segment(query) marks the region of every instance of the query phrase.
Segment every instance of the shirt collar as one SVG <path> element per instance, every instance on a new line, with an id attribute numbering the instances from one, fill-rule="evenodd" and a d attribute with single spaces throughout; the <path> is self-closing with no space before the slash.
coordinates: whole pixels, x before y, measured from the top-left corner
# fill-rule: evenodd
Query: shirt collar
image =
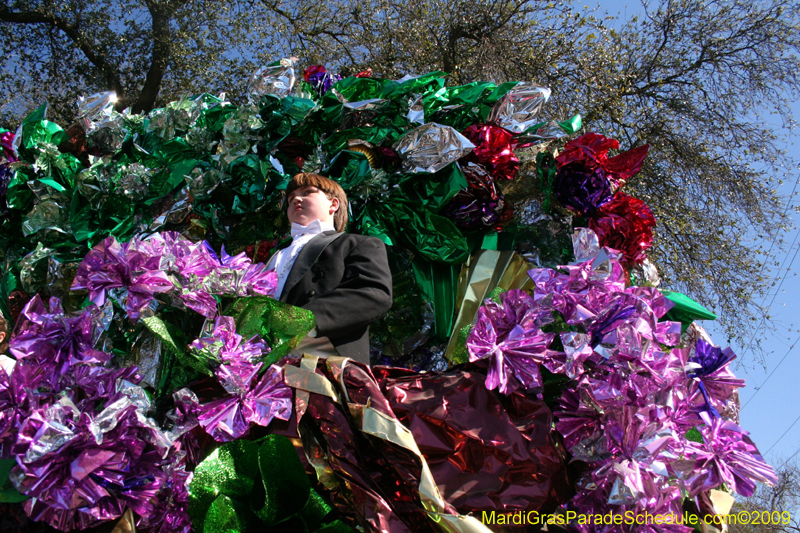
<path id="1" fill-rule="evenodd" d="M 334 225 L 327 223 L 322 223 L 318 218 L 305 226 L 295 223 L 291 223 L 291 234 L 292 238 L 296 238 L 302 235 L 315 235 L 327 231 L 335 231 Z"/>

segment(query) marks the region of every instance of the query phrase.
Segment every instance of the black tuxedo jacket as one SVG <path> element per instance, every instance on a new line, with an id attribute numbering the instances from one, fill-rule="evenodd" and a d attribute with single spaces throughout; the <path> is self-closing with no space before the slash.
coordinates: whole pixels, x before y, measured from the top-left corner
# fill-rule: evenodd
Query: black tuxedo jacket
<path id="1" fill-rule="evenodd" d="M 369 326 L 389 310 L 392 303 L 392 280 L 384 243 L 377 238 L 354 234 L 338 233 L 329 231 L 318 235 L 305 245 L 297 257 L 284 285 L 280 300 L 312 311 L 316 320 L 318 336 L 327 336 L 340 355 L 369 364 Z"/>

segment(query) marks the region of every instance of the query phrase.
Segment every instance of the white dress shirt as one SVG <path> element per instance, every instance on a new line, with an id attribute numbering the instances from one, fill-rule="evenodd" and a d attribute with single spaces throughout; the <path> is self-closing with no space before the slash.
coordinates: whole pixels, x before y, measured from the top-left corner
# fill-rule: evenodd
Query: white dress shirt
<path id="1" fill-rule="evenodd" d="M 274 296 L 275 299 L 280 299 L 289 274 L 301 250 L 317 235 L 326 231 L 335 231 L 334 225 L 323 223 L 318 219 L 305 226 L 295 223 L 291 223 L 291 234 L 293 239 L 290 245 L 283 249 L 276 252 L 268 264 L 268 268 L 275 269 L 278 278 L 278 282 Z M 296 348 L 288 355 L 298 357 L 305 353 L 321 357 L 328 357 L 338 355 L 338 353 L 327 337 L 317 337 L 316 327 L 308 335 L 301 340 Z"/>
<path id="2" fill-rule="evenodd" d="M 291 224 L 291 235 L 293 239 L 289 246 L 279 251 L 273 256 L 267 267 L 275 270 L 278 278 L 274 299 L 280 299 L 289 274 L 300 252 L 310 240 L 320 233 L 327 231 L 335 231 L 333 224 L 323 223 L 319 220 L 316 220 L 305 226 L 294 223 Z"/>

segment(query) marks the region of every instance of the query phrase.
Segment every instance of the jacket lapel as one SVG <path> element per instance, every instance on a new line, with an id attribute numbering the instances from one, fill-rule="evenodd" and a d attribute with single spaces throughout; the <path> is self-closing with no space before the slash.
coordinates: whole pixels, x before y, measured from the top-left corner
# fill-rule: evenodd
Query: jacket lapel
<path id="1" fill-rule="evenodd" d="M 343 234 L 331 231 L 320 233 L 305 245 L 296 258 L 291 270 L 284 285 L 280 299 L 280 301 L 286 301 L 290 292 L 297 283 L 301 280 L 316 261 L 327 246 Z"/>

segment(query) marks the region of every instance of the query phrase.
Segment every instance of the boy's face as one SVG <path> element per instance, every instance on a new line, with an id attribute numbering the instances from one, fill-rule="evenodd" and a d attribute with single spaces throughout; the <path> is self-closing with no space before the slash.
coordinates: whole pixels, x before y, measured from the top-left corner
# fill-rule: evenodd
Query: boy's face
<path id="1" fill-rule="evenodd" d="M 305 226 L 316 220 L 333 225 L 334 221 L 334 214 L 339 207 L 339 201 L 337 198 L 329 199 L 323 191 L 313 186 L 304 186 L 296 189 L 290 193 L 288 201 L 287 217 L 291 223 L 296 223 Z"/>

